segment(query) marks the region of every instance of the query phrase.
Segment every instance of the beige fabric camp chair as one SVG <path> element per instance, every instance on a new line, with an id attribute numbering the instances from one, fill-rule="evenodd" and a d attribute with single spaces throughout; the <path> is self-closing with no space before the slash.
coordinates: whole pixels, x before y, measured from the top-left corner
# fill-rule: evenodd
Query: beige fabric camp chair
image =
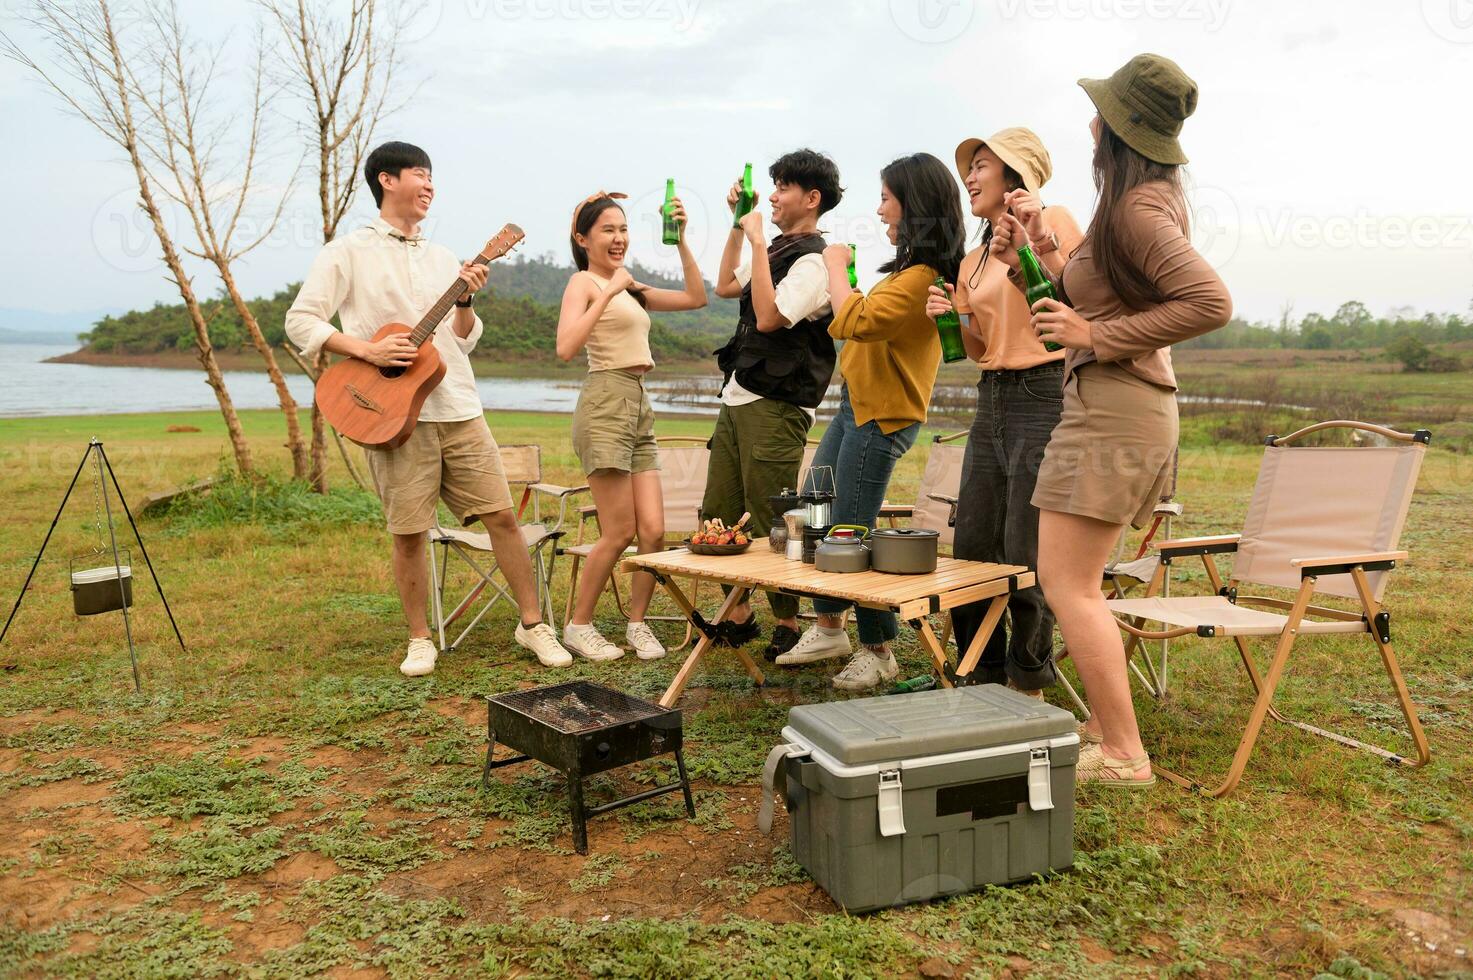
<path id="1" fill-rule="evenodd" d="M 675 545 L 700 527 L 700 509 L 704 496 L 710 456 L 705 437 L 671 436 L 657 438 L 659 466 L 667 543 Z M 586 540 L 590 522 L 597 527 L 597 510 L 594 505 L 579 507 L 579 519 L 574 544 L 557 550 L 571 558 L 570 586 L 564 612 L 564 624 L 568 621 L 576 600 L 581 561 L 592 551 L 593 543 Z M 646 619 L 652 621 L 680 621 L 686 624 L 684 639 L 675 649 L 680 650 L 692 639 L 692 626 L 684 615 L 647 615 Z M 620 615 L 628 616 L 617 572 L 609 580 Z M 697 582 L 692 592 L 693 600 L 700 586 Z M 625 553 L 633 553 L 636 549 L 631 545 Z"/>
<path id="2" fill-rule="evenodd" d="M 463 638 L 501 599 L 516 605 L 507 587 L 496 578 L 500 567 L 488 532 L 457 527 L 443 527 L 438 522 L 429 533 L 429 550 L 431 615 L 442 654 L 455 649 Z M 568 487 L 541 482 L 540 446 L 534 445 L 500 446 L 500 454 L 508 485 L 523 488 L 517 514 L 523 538 L 532 560 L 535 583 L 543 618 L 554 625 L 551 586 L 557 539 L 564 535 L 569 499 L 588 490 L 588 486 Z M 445 598 L 449 569 L 449 559 L 452 554 L 465 563 L 475 577 L 475 584 L 447 615 Z M 489 598 L 447 646 L 446 629 L 470 612 L 487 588 L 493 591 Z M 541 504 L 545 497 L 558 502 L 555 522 L 542 517 Z"/>
<path id="3" fill-rule="evenodd" d="M 1157 586 L 1176 559 L 1199 555 L 1216 595 L 1119 599 L 1107 602 L 1128 635 L 1127 659 L 1141 641 L 1191 635 L 1207 638 L 1232 637 L 1257 696 L 1225 781 L 1211 789 L 1157 767 L 1165 777 L 1219 797 L 1231 792 L 1240 779 L 1267 717 L 1404 765 L 1421 766 L 1430 761 L 1429 747 L 1392 648 L 1389 613 L 1380 605 L 1391 570 L 1408 555 L 1397 548 L 1430 434 L 1425 429 L 1408 434 L 1361 422 L 1333 421 L 1314 424 L 1282 438 L 1270 436 L 1242 533 L 1162 541 L 1155 546 L 1162 560 L 1151 583 Z M 1416 748 L 1416 760 L 1282 715 L 1273 706 L 1274 695 L 1297 638 L 1325 634 L 1368 634 L 1377 647 Z M 1390 444 L 1346 448 L 1293 445 L 1310 434 L 1331 429 L 1348 429 L 1381 437 Z M 1266 675 L 1260 675 L 1249 654 L 1247 637 L 1275 637 L 1275 649 Z M 1293 601 L 1239 594 L 1240 583 L 1294 590 Z M 1319 594 L 1353 600 L 1359 609 L 1350 611 L 1310 603 Z M 1231 579 L 1221 579 L 1213 555 L 1235 554 Z M 1165 630 L 1143 630 L 1146 621 L 1164 624 Z"/>
<path id="4" fill-rule="evenodd" d="M 908 519 L 913 527 L 935 530 L 939 533 L 939 547 L 950 550 L 954 542 L 955 511 L 961 486 L 965 456 L 964 440 L 968 437 L 968 430 L 934 436 L 914 504 L 882 504 L 879 518 L 898 528 L 900 520 Z"/>

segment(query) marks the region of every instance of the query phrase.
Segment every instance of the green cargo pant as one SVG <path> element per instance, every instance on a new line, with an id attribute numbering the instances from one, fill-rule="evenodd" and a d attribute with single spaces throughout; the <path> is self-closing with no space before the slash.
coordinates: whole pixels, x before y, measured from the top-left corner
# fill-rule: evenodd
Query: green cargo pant
<path id="1" fill-rule="evenodd" d="M 711 452 L 702 512 L 703 519 L 720 518 L 730 526 L 745 512 L 752 514 L 749 523 L 753 537 L 767 536 L 774 521 L 783 515 L 773 515 L 768 499 L 788 488 L 795 490 L 810 424 L 808 416 L 800 407 L 784 402 L 763 398 L 742 406 L 722 405 L 709 446 Z M 795 617 L 798 611 L 798 598 L 778 593 L 767 593 L 773 615 L 779 619 Z"/>

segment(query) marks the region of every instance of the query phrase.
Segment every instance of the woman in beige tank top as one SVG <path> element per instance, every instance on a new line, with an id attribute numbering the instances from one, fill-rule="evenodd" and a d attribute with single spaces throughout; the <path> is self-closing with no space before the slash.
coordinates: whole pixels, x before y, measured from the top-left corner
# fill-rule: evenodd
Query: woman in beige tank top
<path id="1" fill-rule="evenodd" d="M 585 561 L 572 614 L 564 628 L 564 644 L 571 651 L 592 661 L 615 660 L 624 652 L 591 625 L 595 607 L 621 554 L 636 538 L 640 553 L 657 551 L 664 546 L 663 503 L 653 431 L 653 414 L 643 384 L 643 375 L 654 366 L 649 347 L 650 312 L 698 309 L 707 305 L 704 280 L 685 240 L 686 213 L 676 198 L 673 215 L 680 230 L 679 250 L 686 288 L 682 290 L 653 288 L 635 281 L 624 265 L 630 235 L 625 213 L 618 201 L 624 194 L 599 192 L 583 200 L 573 213 L 570 244 L 578 271 L 570 279 L 563 296 L 557 332 L 557 355 L 566 362 L 585 349 L 590 369 L 573 416 L 573 441 L 598 511 L 600 537 Z M 626 639 L 641 660 L 662 658 L 666 651 L 643 620 L 655 585 L 652 577 L 642 572 L 633 576 Z"/>

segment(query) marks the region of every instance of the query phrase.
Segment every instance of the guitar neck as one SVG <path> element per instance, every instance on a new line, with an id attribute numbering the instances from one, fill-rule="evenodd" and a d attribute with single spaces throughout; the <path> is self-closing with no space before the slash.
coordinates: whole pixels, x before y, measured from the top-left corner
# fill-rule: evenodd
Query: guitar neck
<path id="1" fill-rule="evenodd" d="M 457 277 L 455 281 L 435 303 L 411 332 L 409 339 L 418 347 L 430 339 L 438 325 L 443 321 L 454 305 L 467 291 L 468 286 L 465 281 Z M 484 266 L 489 264 L 490 259 L 479 254 L 472 262 Z"/>

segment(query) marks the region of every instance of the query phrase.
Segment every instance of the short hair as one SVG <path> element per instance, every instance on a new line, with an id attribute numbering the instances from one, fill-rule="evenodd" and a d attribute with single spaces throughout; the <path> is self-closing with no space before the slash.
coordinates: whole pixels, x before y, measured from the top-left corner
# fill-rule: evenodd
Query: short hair
<path id="1" fill-rule="evenodd" d="M 430 158 L 422 148 L 406 142 L 391 141 L 382 144 L 371 151 L 365 162 L 364 175 L 377 207 L 382 207 L 383 190 L 378 176 L 385 173 L 397 177 L 403 169 L 422 168 L 432 170 Z"/>
<path id="2" fill-rule="evenodd" d="M 840 174 L 836 164 L 828 156 L 808 148 L 803 148 L 785 154 L 777 159 L 769 168 L 769 176 L 775 182 L 795 184 L 805 191 L 817 190 L 820 194 L 819 214 L 823 214 L 835 207 L 842 199 L 843 189 L 840 185 Z"/>

